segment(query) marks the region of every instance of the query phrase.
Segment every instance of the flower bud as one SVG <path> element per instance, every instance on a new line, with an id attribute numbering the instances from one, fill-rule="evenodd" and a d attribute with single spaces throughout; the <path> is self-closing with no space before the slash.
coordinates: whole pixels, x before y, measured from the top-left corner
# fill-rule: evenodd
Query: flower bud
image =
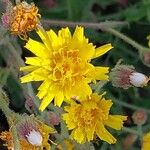
<path id="1" fill-rule="evenodd" d="M 125 150 L 129 150 L 136 140 L 137 140 L 138 136 L 134 134 L 128 134 L 125 138 L 123 142 L 123 149 Z"/>
<path id="2" fill-rule="evenodd" d="M 58 125 L 60 122 L 60 118 L 56 113 L 52 112 L 48 112 L 47 115 L 47 119 L 46 119 L 49 124 L 54 125 Z"/>
<path id="3" fill-rule="evenodd" d="M 115 68 L 112 69 L 110 73 L 110 81 L 111 81 L 113 86 L 116 87 L 120 87 L 126 89 L 130 88 L 128 87 L 132 87 L 132 86 L 130 82 L 130 75 L 134 72 L 134 68 L 133 66 L 121 65 L 116 65 Z"/>
<path id="4" fill-rule="evenodd" d="M 150 66 L 150 52 L 147 52 L 143 54 L 143 60 L 145 64 L 149 64 Z"/>
<path id="5" fill-rule="evenodd" d="M 146 112 L 143 110 L 138 110 L 134 112 L 132 116 L 132 118 L 135 124 L 140 125 L 146 124 L 144 123 L 146 122 L 148 117 Z"/>
<path id="6" fill-rule="evenodd" d="M 31 113 L 32 113 L 35 106 L 33 100 L 29 95 L 26 99 L 25 104 L 25 108 Z"/>
<path id="7" fill-rule="evenodd" d="M 149 80 L 149 78 L 143 74 L 141 73 L 136 72 L 133 66 L 123 65 L 117 65 L 116 67 L 111 70 L 110 75 L 110 81 L 112 82 L 113 86 L 118 87 L 125 88 L 123 89 L 128 89 L 129 87 L 133 87 L 133 86 L 137 87 L 141 87 L 146 86 Z"/>

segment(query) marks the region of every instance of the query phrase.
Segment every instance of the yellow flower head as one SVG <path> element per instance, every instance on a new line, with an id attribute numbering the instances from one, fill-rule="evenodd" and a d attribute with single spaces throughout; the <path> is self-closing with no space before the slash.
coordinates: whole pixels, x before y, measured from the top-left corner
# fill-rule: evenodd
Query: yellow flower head
<path id="1" fill-rule="evenodd" d="M 8 7 L 5 14 L 4 13 L 3 17 L 4 15 L 3 20 L 9 20 L 4 24 L 8 23 L 8 25 L 12 34 L 22 36 L 20 37 L 26 38 L 26 32 L 32 31 L 33 30 L 37 28 L 37 26 L 39 23 L 40 14 L 38 13 L 38 9 L 33 3 L 29 4 L 27 2 L 23 1 L 24 2 L 19 3 L 15 6 L 13 7 L 11 3 L 8 4 Z"/>
<path id="2" fill-rule="evenodd" d="M 142 150 L 149 150 L 150 146 L 150 132 L 148 132 L 143 138 Z"/>
<path id="3" fill-rule="evenodd" d="M 73 35 L 72 36 L 68 28 L 62 28 L 58 33 L 58 35 L 52 30 L 46 32 L 41 27 L 37 32 L 42 39 L 43 43 L 31 39 L 30 38 L 25 47 L 37 56 L 33 57 L 27 57 L 25 63 L 29 65 L 20 69 L 23 71 L 29 71 L 29 74 L 21 78 L 22 83 L 33 81 L 41 81 L 43 82 L 38 89 L 39 91 L 37 95 L 42 101 L 39 109 L 43 111 L 54 98 L 55 105 L 60 106 L 64 99 L 69 99 L 74 96 L 85 97 L 91 94 L 92 90 L 88 84 L 89 83 L 96 80 L 108 80 L 108 75 L 105 74 L 108 73 L 108 67 L 95 67 L 89 62 L 94 58 L 102 55 L 108 51 L 112 48 L 111 44 L 107 44 L 103 46 L 97 48 L 91 43 L 89 43 L 88 39 L 84 35 L 84 31 L 83 27 L 79 27 L 77 26 Z"/>
<path id="4" fill-rule="evenodd" d="M 110 115 L 109 112 L 110 108 L 112 105 L 112 101 L 110 100 L 104 100 L 106 99 L 102 98 L 102 95 L 98 95 L 95 93 L 83 100 L 80 104 L 73 104 L 72 102 L 71 106 L 66 106 L 65 109 L 68 112 L 64 114 L 63 113 L 63 118 L 65 121 L 69 130 L 73 130 L 71 134 L 71 137 L 77 141 L 79 143 L 84 143 L 87 141 L 93 140 L 95 134 L 96 135 L 100 138 L 100 139 L 109 143 L 110 144 L 112 144 L 116 142 L 116 139 L 109 133 L 105 127 L 106 126 L 110 127 L 114 129 L 119 130 L 123 127 L 123 121 L 125 121 L 127 117 L 126 116 L 116 115 Z"/>

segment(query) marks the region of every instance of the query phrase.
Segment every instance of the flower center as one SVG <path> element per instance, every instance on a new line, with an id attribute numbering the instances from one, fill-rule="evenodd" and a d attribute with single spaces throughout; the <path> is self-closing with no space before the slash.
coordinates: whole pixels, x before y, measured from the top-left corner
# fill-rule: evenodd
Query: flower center
<path id="1" fill-rule="evenodd" d="M 90 126 L 94 126 L 99 119 L 101 121 L 105 119 L 105 115 L 103 114 L 102 110 L 101 110 L 97 108 L 92 108 L 90 109 L 83 109 L 79 111 L 81 112 L 78 112 L 77 119 L 75 120 L 78 120 L 78 126 L 83 126 L 81 127 Z"/>
<path id="2" fill-rule="evenodd" d="M 82 78 L 84 66 L 85 66 L 83 62 L 81 62 L 81 58 L 79 56 L 79 50 L 65 50 L 68 48 L 63 48 L 56 52 L 53 52 L 53 60 L 51 66 L 53 69 L 52 73 L 53 75 L 53 81 L 61 81 L 59 82 L 63 87 L 66 83 L 74 85 L 75 80 L 78 80 Z"/>

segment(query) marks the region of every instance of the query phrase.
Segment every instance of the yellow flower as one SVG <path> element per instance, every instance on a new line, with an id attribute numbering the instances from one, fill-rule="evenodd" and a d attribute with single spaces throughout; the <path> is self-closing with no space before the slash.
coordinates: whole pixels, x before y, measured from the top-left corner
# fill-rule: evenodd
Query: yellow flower
<path id="1" fill-rule="evenodd" d="M 91 94 L 92 90 L 88 84 L 89 83 L 96 80 L 108 80 L 108 67 L 95 67 L 90 63 L 91 59 L 95 58 L 102 55 L 108 51 L 112 48 L 111 44 L 107 44 L 103 46 L 97 48 L 91 43 L 89 43 L 88 39 L 84 35 L 84 31 L 83 27 L 76 27 L 74 34 L 72 36 L 68 28 L 62 28 L 58 33 L 58 35 L 52 30 L 46 32 L 41 27 L 37 32 L 42 39 L 43 43 L 31 39 L 30 38 L 25 47 L 37 56 L 33 57 L 27 57 L 25 63 L 29 65 L 20 69 L 23 71 L 27 71 L 32 72 L 27 75 L 21 78 L 22 83 L 33 81 L 41 81 L 43 82 L 38 89 L 39 91 L 37 95 L 42 101 L 39 109 L 42 111 L 48 106 L 50 102 L 54 99 L 55 105 L 60 106 L 64 99 L 69 99 L 74 96 L 78 96 L 85 97 Z"/>
<path id="2" fill-rule="evenodd" d="M 148 132 L 143 138 L 142 150 L 149 150 L 150 146 L 150 132 Z"/>
<path id="3" fill-rule="evenodd" d="M 148 37 L 147 35 L 148 45 L 150 48 L 150 34 Z"/>
<path id="4" fill-rule="evenodd" d="M 119 130 L 123 127 L 123 121 L 125 121 L 127 117 L 126 116 L 116 115 L 110 115 L 109 112 L 110 108 L 112 105 L 112 101 L 110 100 L 105 100 L 102 96 L 95 93 L 93 94 L 82 101 L 81 102 L 80 104 L 73 104 L 72 102 L 71 106 L 66 106 L 65 109 L 68 112 L 64 114 L 63 113 L 63 118 L 65 121 L 69 130 L 73 130 L 71 133 L 71 137 L 77 141 L 79 143 L 84 143 L 87 141 L 93 140 L 95 134 L 102 140 L 107 142 L 110 144 L 112 144 L 116 142 L 116 139 L 109 133 L 105 127 L 106 126 L 110 127 L 114 129 Z"/>

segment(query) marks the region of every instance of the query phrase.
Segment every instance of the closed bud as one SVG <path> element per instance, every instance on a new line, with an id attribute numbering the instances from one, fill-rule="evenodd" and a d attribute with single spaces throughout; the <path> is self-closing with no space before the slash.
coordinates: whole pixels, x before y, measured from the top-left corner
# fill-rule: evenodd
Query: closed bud
<path id="1" fill-rule="evenodd" d="M 133 113 L 132 118 L 135 124 L 140 125 L 142 125 L 146 123 L 148 117 L 146 112 L 143 110 L 138 110 Z"/>
<path id="2" fill-rule="evenodd" d="M 137 140 L 138 136 L 134 134 L 128 134 L 125 138 L 123 142 L 123 149 L 125 150 L 129 150 L 135 142 Z"/>
<path id="3" fill-rule="evenodd" d="M 146 86 L 149 80 L 149 78 L 145 75 L 141 73 L 136 72 L 133 66 L 123 65 L 117 65 L 116 67 L 111 70 L 110 75 L 110 80 L 112 83 L 114 87 L 118 87 L 122 88 L 127 89 L 130 87 L 141 87 Z"/>
<path id="4" fill-rule="evenodd" d="M 51 111 L 52 112 L 48 112 L 47 114 L 47 118 L 46 119 L 48 123 L 48 124 L 55 125 L 59 125 L 60 121 L 60 116 L 55 113 Z"/>

